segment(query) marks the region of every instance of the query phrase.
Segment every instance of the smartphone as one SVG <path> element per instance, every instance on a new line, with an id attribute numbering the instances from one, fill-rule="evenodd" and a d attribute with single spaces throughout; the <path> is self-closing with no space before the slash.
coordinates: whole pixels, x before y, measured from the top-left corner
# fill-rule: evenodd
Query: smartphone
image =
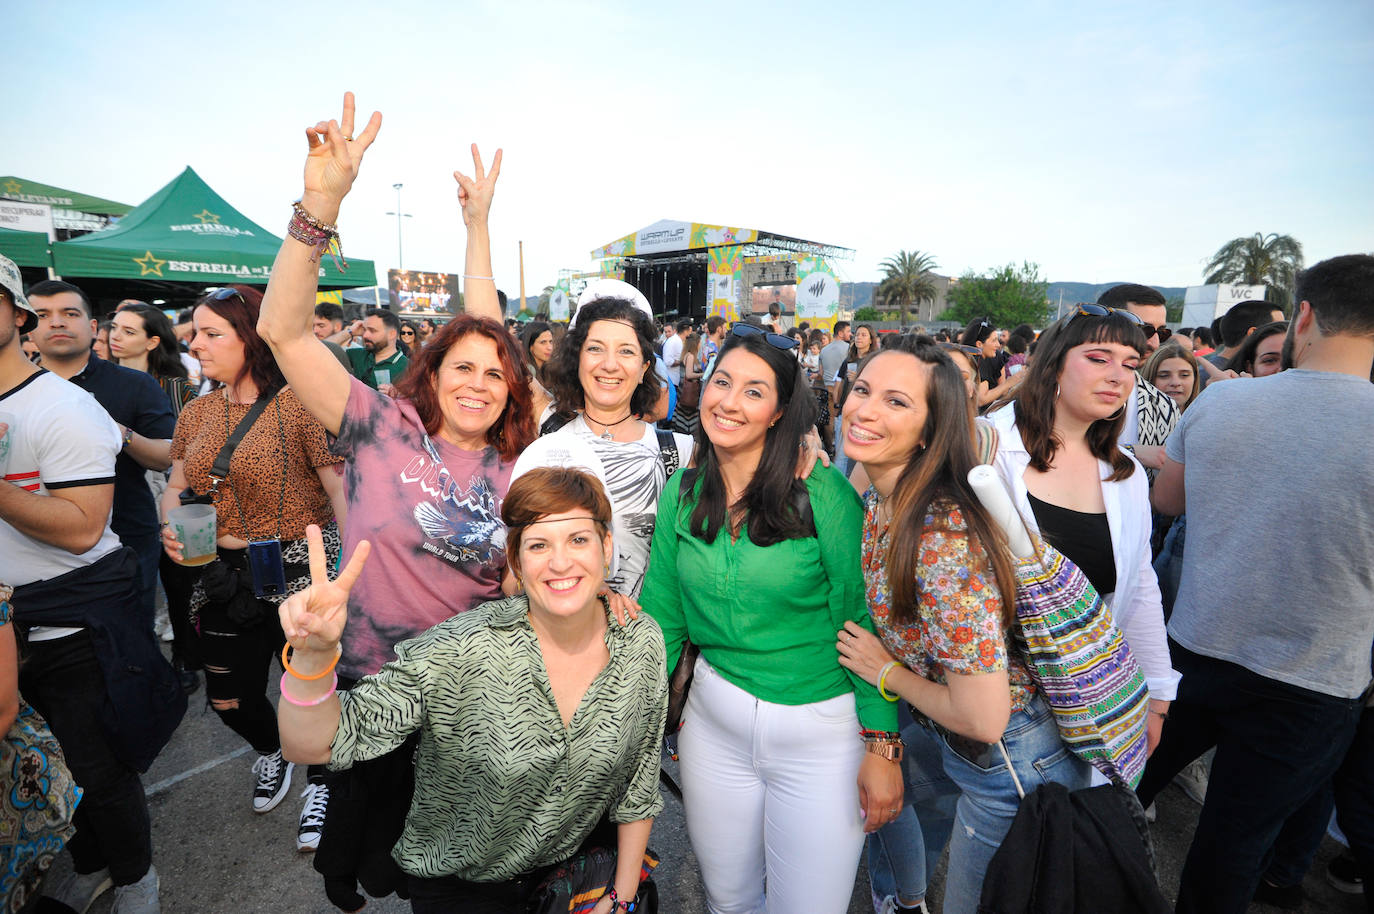
<path id="1" fill-rule="evenodd" d="M 285 595 L 286 585 L 280 541 L 276 539 L 268 539 L 249 542 L 247 556 L 255 594 L 259 598 Z"/>

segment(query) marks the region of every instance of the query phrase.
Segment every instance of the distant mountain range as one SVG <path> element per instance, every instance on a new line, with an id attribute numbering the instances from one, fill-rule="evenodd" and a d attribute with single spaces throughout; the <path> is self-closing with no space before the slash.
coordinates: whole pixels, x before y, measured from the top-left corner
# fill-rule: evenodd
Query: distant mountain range
<path id="1" fill-rule="evenodd" d="M 1110 287 L 1123 284 L 1119 282 L 1098 283 L 1066 282 L 1051 282 L 1048 286 L 1047 297 L 1051 303 L 1057 306 L 1062 292 L 1064 305 L 1082 302 L 1095 302 L 1100 294 Z M 840 283 L 840 300 L 845 308 L 858 309 L 872 304 L 877 282 Z M 1183 299 L 1186 287 L 1152 286 L 1168 299 Z"/>

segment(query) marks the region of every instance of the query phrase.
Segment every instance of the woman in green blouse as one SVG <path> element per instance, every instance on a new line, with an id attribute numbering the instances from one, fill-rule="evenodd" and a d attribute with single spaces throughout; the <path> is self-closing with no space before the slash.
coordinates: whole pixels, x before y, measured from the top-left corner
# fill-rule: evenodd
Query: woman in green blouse
<path id="1" fill-rule="evenodd" d="M 547 870 L 575 853 L 605 816 L 618 825 L 618 862 L 613 888 L 594 910 L 595 914 L 632 911 L 652 820 L 663 807 L 658 785 L 659 749 L 666 709 L 666 665 L 662 635 L 652 620 L 642 616 L 624 625 L 608 623 L 609 613 L 598 597 L 611 549 L 611 506 L 598 479 L 574 468 L 537 468 L 512 483 L 501 510 L 508 532 L 508 560 L 527 593 L 481 605 L 396 646 L 397 658 L 340 697 L 330 676 L 347 613 L 347 595 L 369 552 L 365 540 L 335 582 L 328 582 L 317 528 L 311 528 L 312 586 L 281 605 L 282 626 L 294 651 L 277 715 L 286 757 L 342 769 L 392 750 L 419 729 L 414 800 L 393 855 L 408 876 L 412 907 L 418 914 L 442 912 L 523 912 L 532 889 Z"/>
<path id="2" fill-rule="evenodd" d="M 669 661 L 675 663 L 686 638 L 701 648 L 679 742 L 686 820 L 712 912 L 844 912 L 848 906 L 864 835 L 895 817 L 901 806 L 900 743 L 895 741 L 896 711 L 874 687 L 842 669 L 833 648 L 835 632 L 850 620 L 869 627 L 859 558 L 862 505 L 845 479 L 831 468 L 819 469 L 803 481 L 794 476 L 802 436 L 813 421 L 814 403 L 793 352 L 797 341 L 746 325 L 735 325 L 701 397 L 697 450 L 701 469 L 680 472 L 670 480 L 661 497 L 641 605 L 662 627 Z"/>

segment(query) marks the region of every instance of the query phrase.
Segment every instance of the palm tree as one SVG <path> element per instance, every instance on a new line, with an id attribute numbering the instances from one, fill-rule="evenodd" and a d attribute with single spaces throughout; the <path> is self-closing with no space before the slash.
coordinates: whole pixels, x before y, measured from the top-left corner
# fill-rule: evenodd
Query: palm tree
<path id="1" fill-rule="evenodd" d="M 1290 235 L 1256 233 L 1251 236 L 1233 239 L 1221 247 L 1213 256 L 1204 269 L 1206 283 L 1240 283 L 1267 286 L 1274 291 L 1277 303 L 1291 308 L 1296 275 L 1303 267 L 1302 245 Z"/>
<path id="2" fill-rule="evenodd" d="M 878 292 L 887 304 L 896 303 L 900 310 L 901 320 L 904 324 L 908 319 L 908 309 L 911 304 L 934 299 L 938 293 L 932 272 L 937 266 L 933 256 L 916 250 L 901 251 L 881 263 L 885 275 L 878 288 Z"/>

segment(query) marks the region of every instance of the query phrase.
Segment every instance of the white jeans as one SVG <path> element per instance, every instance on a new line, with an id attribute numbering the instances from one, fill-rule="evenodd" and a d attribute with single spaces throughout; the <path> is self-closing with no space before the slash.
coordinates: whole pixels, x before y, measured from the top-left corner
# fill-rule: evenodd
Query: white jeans
<path id="1" fill-rule="evenodd" d="M 763 702 L 721 677 L 703 657 L 698 659 L 679 738 L 680 762 L 688 833 L 702 873 L 711 914 L 842 914 L 848 909 L 864 840 L 856 779 L 864 751 L 852 693 L 810 704 L 791 706 Z"/>

